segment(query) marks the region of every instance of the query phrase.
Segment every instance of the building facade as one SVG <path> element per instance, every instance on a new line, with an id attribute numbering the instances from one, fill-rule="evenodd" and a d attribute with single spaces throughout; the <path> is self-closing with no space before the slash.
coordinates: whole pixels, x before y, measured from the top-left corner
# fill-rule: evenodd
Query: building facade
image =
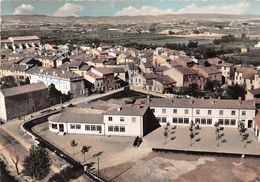
<path id="1" fill-rule="evenodd" d="M 150 106 L 154 113 L 154 114 L 162 125 L 166 124 L 167 122 L 175 124 L 188 125 L 192 122 L 207 126 L 213 126 L 217 122 L 221 125 L 227 127 L 237 127 L 239 122 L 243 122 L 246 128 L 251 128 L 253 125 L 253 121 L 255 117 L 256 112 L 255 107 L 255 103 L 252 101 L 230 100 L 208 99 L 169 99 L 153 98 L 146 100 L 138 100 L 135 102 L 146 102 Z"/>
<path id="2" fill-rule="evenodd" d="M 36 83 L 38 84 L 32 84 L 15 87 L 11 88 L 3 89 L 0 90 L 0 117 L 5 121 L 18 117 L 28 114 L 32 113 L 45 108 L 49 106 L 49 99 L 48 90 L 45 84 L 41 83 Z"/>

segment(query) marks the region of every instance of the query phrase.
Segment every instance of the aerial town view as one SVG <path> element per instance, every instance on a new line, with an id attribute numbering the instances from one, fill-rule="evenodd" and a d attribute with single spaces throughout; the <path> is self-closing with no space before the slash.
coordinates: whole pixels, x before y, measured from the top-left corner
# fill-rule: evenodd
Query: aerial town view
<path id="1" fill-rule="evenodd" d="M 254 0 L 132 0 L 1 0 L 0 95 L 0 182 L 29 182 L 33 181 L 50 182 L 230 182 L 260 182 L 260 0 Z"/>

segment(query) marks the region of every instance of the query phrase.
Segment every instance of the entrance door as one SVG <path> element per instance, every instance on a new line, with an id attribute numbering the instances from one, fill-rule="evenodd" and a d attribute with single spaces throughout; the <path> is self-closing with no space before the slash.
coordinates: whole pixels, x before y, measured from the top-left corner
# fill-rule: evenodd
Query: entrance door
<path id="1" fill-rule="evenodd" d="M 59 124 L 59 130 L 60 132 L 64 132 L 64 124 Z"/>
<path id="2" fill-rule="evenodd" d="M 248 128 L 251 128 L 253 123 L 252 124 L 252 120 L 248 120 Z"/>

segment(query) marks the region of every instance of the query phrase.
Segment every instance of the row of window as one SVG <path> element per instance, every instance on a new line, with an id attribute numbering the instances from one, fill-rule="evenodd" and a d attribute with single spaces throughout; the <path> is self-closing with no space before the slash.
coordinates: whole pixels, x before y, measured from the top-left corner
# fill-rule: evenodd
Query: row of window
<path id="1" fill-rule="evenodd" d="M 85 130 L 88 131 L 102 131 L 102 129 L 101 125 L 85 125 Z M 81 125 L 79 124 L 70 124 L 70 129 L 75 129 L 80 130 L 81 129 Z"/>
<path id="2" fill-rule="evenodd" d="M 200 124 L 205 125 L 205 124 L 210 125 L 212 125 L 212 119 L 200 118 L 195 118 L 195 122 L 196 124 Z"/>
<path id="3" fill-rule="evenodd" d="M 111 132 L 125 132 L 125 126 L 108 126 L 108 131 Z"/>
<path id="4" fill-rule="evenodd" d="M 218 121 L 220 125 L 236 125 L 236 120 L 234 119 L 229 120 L 231 119 L 219 119 Z"/>
<path id="5" fill-rule="evenodd" d="M 136 117 L 132 117 L 132 122 L 135 123 L 136 121 Z M 123 122 L 125 121 L 124 117 L 120 117 L 120 121 Z M 113 117 L 108 117 L 108 121 L 113 121 Z"/>
<path id="6" fill-rule="evenodd" d="M 212 119 L 208 118 L 207 119 L 205 118 L 195 118 L 195 123 L 205 125 L 212 125 Z M 236 120 L 234 119 L 219 119 L 218 121 L 220 125 L 236 125 Z M 189 124 L 190 122 L 189 118 L 173 118 L 172 121 L 172 123 L 185 124 Z M 158 121 L 162 123 L 166 123 L 167 122 L 167 118 L 165 117 L 157 117 Z"/>
<path id="7" fill-rule="evenodd" d="M 219 110 L 219 115 L 224 115 L 224 110 Z M 173 109 L 173 114 L 178 114 L 178 110 L 177 109 Z M 232 110 L 231 113 L 231 115 L 234 115 L 232 116 L 236 115 L 236 111 L 234 110 Z M 196 109 L 196 115 L 200 115 L 200 110 L 198 109 Z M 189 114 L 189 110 L 187 109 L 185 109 L 184 112 L 185 114 Z M 241 115 L 244 116 L 246 115 L 246 111 L 242 111 Z M 208 110 L 208 115 L 212 115 L 212 110 Z M 162 109 L 162 113 L 164 114 L 166 113 L 166 109 Z M 153 112 L 155 112 L 155 109 L 152 109 Z"/>

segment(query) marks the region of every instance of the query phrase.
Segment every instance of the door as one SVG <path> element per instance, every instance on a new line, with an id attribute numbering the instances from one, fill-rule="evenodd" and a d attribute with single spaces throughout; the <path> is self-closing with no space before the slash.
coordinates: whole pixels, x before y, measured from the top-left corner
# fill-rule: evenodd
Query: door
<path id="1" fill-rule="evenodd" d="M 59 130 L 60 132 L 64 132 L 64 124 L 59 124 Z"/>
<path id="2" fill-rule="evenodd" d="M 252 120 L 248 120 L 248 128 L 251 128 L 253 123 L 252 124 Z"/>

